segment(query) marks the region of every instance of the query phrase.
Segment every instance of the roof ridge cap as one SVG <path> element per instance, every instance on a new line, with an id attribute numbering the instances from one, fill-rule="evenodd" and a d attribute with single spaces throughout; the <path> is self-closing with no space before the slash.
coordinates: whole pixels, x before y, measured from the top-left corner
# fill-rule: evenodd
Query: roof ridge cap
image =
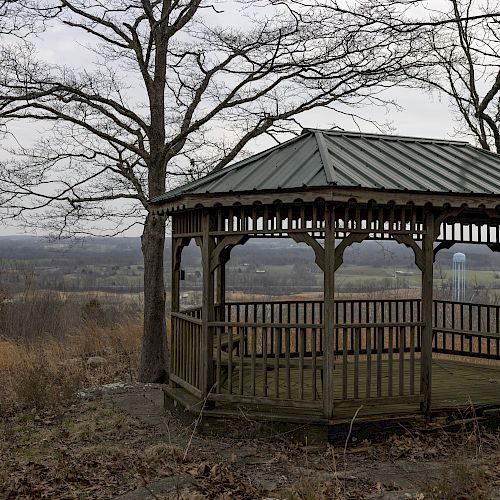
<path id="1" fill-rule="evenodd" d="M 464 140 L 443 139 L 428 137 L 424 137 L 401 135 L 386 134 L 378 133 L 331 129 L 320 129 L 311 128 L 307 129 L 303 129 L 309 132 L 340 136 L 344 135 L 349 136 L 363 137 L 376 139 L 397 140 L 402 140 L 420 142 L 427 142 L 453 144 L 471 145 L 468 141 Z"/>
<path id="2" fill-rule="evenodd" d="M 317 143 L 321 161 L 322 162 L 326 177 L 329 184 L 335 183 L 335 172 L 333 162 L 328 162 L 328 151 L 323 135 L 320 131 L 313 131 Z"/>

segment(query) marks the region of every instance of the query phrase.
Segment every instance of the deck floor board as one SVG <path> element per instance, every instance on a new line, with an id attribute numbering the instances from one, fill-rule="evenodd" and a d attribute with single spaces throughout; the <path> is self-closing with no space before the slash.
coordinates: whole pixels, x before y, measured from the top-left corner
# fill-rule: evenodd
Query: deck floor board
<path id="1" fill-rule="evenodd" d="M 472 405 L 500 405 L 500 365 L 492 366 L 471 362 L 446 359 L 434 359 L 432 374 L 432 409 L 437 410 L 441 408 L 463 408 Z M 409 403 L 397 404 L 386 404 L 364 405 L 357 415 L 361 416 L 414 413 L 419 411 L 418 403 Z M 265 396 L 264 379 L 267 383 L 267 396 L 276 398 L 275 371 L 270 365 L 265 378 L 261 370 L 257 370 L 255 396 Z M 340 368 L 336 373 L 335 400 L 339 403 L 334 414 L 338 418 L 350 418 L 358 408 L 354 406 L 342 406 L 342 372 Z M 304 399 L 321 399 L 322 384 L 320 370 L 316 370 L 316 394 L 313 398 L 312 370 L 305 370 L 303 381 L 304 387 L 303 391 Z M 233 393 L 238 394 L 237 388 L 243 389 L 243 395 L 251 395 L 251 384 L 250 369 L 246 367 L 243 370 L 243 384 L 240 385 L 241 371 L 237 369 L 233 371 Z M 359 397 L 364 399 L 366 392 L 367 361 L 359 361 Z M 300 394 L 298 368 L 292 368 L 290 374 L 292 399 L 298 399 Z M 354 363 L 349 361 L 347 379 L 348 399 L 353 399 L 354 377 Z M 388 360 L 383 360 L 382 365 L 382 396 L 388 396 Z M 286 393 L 286 368 L 280 368 L 278 375 L 279 397 L 284 398 Z M 393 396 L 398 395 L 398 361 L 393 361 Z M 372 362 L 371 391 L 372 396 L 376 396 L 377 392 L 376 364 Z M 404 394 L 409 395 L 409 363 L 405 363 Z M 418 358 L 415 369 L 415 391 L 418 395 L 420 384 Z M 222 387 L 222 392 L 226 394 L 229 385 L 227 380 Z M 286 410 L 274 408 L 273 413 Z M 230 407 L 230 404 L 222 404 L 223 407 Z M 263 410 L 263 405 L 259 405 L 259 410 Z M 310 410 L 299 410 L 303 413 Z"/>

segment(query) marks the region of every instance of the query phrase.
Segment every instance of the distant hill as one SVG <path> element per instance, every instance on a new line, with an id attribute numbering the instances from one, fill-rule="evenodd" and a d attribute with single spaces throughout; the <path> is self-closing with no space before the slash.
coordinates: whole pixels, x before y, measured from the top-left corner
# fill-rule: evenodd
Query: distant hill
<path id="1" fill-rule="evenodd" d="M 0 240 L 0 285 L 8 286 L 11 290 L 22 290 L 27 281 L 34 282 L 40 287 L 68 291 L 82 291 L 95 290 L 121 292 L 140 292 L 143 287 L 143 268 L 140 237 L 89 238 L 77 241 L 69 240 L 53 241 L 43 238 L 27 236 L 2 236 Z M 252 284 L 244 286 L 265 288 L 275 283 L 279 287 L 298 287 L 302 285 L 315 290 L 320 287 L 322 282 L 315 264 L 313 251 L 304 244 L 298 244 L 286 238 L 254 239 L 233 249 L 228 267 L 228 280 L 236 287 L 245 281 Z M 380 278 L 390 278 L 398 271 L 401 277 L 407 270 L 410 276 L 415 270 L 413 252 L 403 245 L 389 241 L 380 242 L 368 241 L 361 244 L 354 244 L 346 250 L 341 272 L 360 277 L 346 279 L 350 285 L 363 282 L 363 274 L 370 281 L 378 273 Z M 500 253 L 494 253 L 484 245 L 456 245 L 452 249 L 440 251 L 435 262 L 441 271 L 451 268 L 453 253 L 459 251 L 465 253 L 467 258 L 467 268 L 476 271 L 488 271 L 490 275 L 497 275 L 496 271 L 500 269 Z M 188 270 L 193 279 L 190 286 L 197 290 L 201 285 L 201 250 L 193 243 L 183 251 L 182 267 Z M 166 285 L 169 285 L 171 239 L 167 237 L 165 256 Z M 249 273 L 259 273 L 257 278 L 252 278 Z M 238 276 L 231 276 L 232 272 L 239 272 Z"/>
<path id="2" fill-rule="evenodd" d="M 95 237 L 82 240 L 49 240 L 44 238 L 29 236 L 0 236 L 0 261 L 12 261 L 42 263 L 63 267 L 88 264 L 97 265 L 142 265 L 142 259 L 140 237 Z M 304 244 L 298 244 L 285 238 L 253 239 L 246 244 L 235 248 L 231 255 L 231 262 L 235 264 L 254 262 L 265 265 L 276 265 L 283 264 L 285 259 L 294 262 L 310 261 L 313 255 L 312 250 Z M 361 244 L 353 244 L 345 253 L 345 265 L 405 265 L 412 262 L 412 252 L 403 245 L 390 241 L 378 242 L 368 241 Z M 436 261 L 443 265 L 451 265 L 452 255 L 456 252 L 464 252 L 467 257 L 468 267 L 479 269 L 500 268 L 500 253 L 493 252 L 484 245 L 469 245 L 457 244 L 452 249 L 439 251 Z M 201 255 L 200 251 L 193 242 L 183 253 L 183 264 L 192 265 L 198 261 Z M 170 262 L 171 240 L 167 236 L 165 262 Z"/>

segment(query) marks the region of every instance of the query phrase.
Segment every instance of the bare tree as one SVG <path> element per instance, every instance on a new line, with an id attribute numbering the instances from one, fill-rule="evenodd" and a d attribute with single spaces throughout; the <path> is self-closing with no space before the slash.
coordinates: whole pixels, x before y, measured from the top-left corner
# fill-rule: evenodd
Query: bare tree
<path id="1" fill-rule="evenodd" d="M 440 12 L 432 10 L 432 22 L 418 24 L 418 28 L 425 28 L 430 63 L 410 72 L 413 80 L 432 90 L 437 90 L 442 94 L 450 98 L 453 108 L 457 115 L 459 125 L 456 132 L 460 135 L 470 136 L 484 149 L 500 152 L 500 2 L 496 1 L 491 2 L 472 0 L 446 0 L 445 4 L 448 8 Z"/>
<path id="2" fill-rule="evenodd" d="M 45 29 L 41 39 L 56 28 L 87 47 L 94 59 L 77 62 L 83 52 L 76 52 L 73 64 L 55 64 L 42 58 L 37 38 L 15 43 L 8 39 L 2 48 L 0 74 L 0 116 L 14 133 L 19 121 L 39 136 L 34 143 L 9 149 L 13 157 L 1 171 L 0 184 L 4 215 L 26 224 L 64 233 L 90 234 L 97 231 L 115 234 L 137 223 L 143 224 L 142 245 L 144 260 L 144 333 L 140 378 L 145 381 L 162 381 L 168 376 L 165 337 L 164 248 L 166 221 L 151 214 L 149 201 L 181 180 L 223 167 L 244 153 L 253 139 L 265 133 L 279 140 L 297 129 L 300 117 L 316 107 L 356 117 L 359 109 L 368 104 L 387 105 L 382 91 L 400 82 L 410 65 L 420 64 L 419 37 L 404 31 L 396 34 L 386 26 L 383 10 L 364 5 L 347 11 L 334 2 L 312 9 L 298 3 L 262 1 L 228 4 L 194 0 L 18 0 L 23 15 Z"/>

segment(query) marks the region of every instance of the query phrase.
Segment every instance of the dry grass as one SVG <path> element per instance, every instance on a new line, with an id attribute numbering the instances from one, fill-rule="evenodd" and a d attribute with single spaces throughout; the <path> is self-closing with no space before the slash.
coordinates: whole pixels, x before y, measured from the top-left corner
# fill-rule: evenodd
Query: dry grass
<path id="1" fill-rule="evenodd" d="M 93 322 L 87 322 L 72 333 L 61 338 L 51 336 L 40 340 L 27 343 L 21 340 L 0 339 L 0 378 L 3 382 L 0 386 L 0 414 L 7 414 L 24 409 L 57 407 L 68 403 L 82 387 L 99 383 L 129 380 L 134 380 L 138 361 L 142 331 L 142 322 L 138 319 L 127 319 L 122 323 L 109 327 L 102 327 Z M 105 359 L 105 363 L 101 366 L 93 368 L 87 366 L 88 357 L 99 356 Z"/>
<path id="2" fill-rule="evenodd" d="M 420 299 L 421 294 L 420 289 L 387 289 L 368 292 L 336 292 L 335 296 L 339 300 L 378 300 L 405 299 Z M 316 300 L 323 300 L 323 292 L 306 292 L 293 294 L 277 295 L 270 295 L 228 291 L 226 294 L 227 301 L 270 301 L 268 302 L 287 300 L 305 301 Z"/>
<path id="3" fill-rule="evenodd" d="M 441 480 L 435 484 L 428 485 L 423 489 L 422 493 L 425 499 L 434 500 L 488 500 L 493 498 L 493 492 L 492 483 L 486 472 L 485 468 L 462 461 L 450 464 L 443 472 Z"/>
<path id="4" fill-rule="evenodd" d="M 344 487 L 331 481 L 322 482 L 312 479 L 303 479 L 282 494 L 283 500 L 345 500 L 348 498 L 358 498 L 355 496 L 348 496 Z"/>

